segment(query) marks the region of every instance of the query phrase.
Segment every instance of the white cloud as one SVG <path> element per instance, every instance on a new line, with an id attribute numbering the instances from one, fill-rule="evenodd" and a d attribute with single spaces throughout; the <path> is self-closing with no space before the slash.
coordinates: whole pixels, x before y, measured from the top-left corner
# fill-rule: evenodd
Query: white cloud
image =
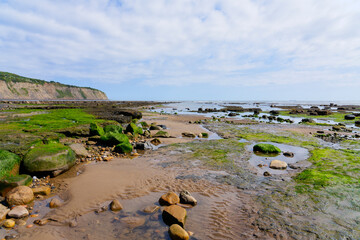
<path id="1" fill-rule="evenodd" d="M 312 0 L 295 1 L 281 0 L 270 1 L 232 0 L 191 0 L 177 1 L 155 0 L 127 0 L 57 1 L 37 0 L 27 1 L 16 0 L 0 3 L 0 69 L 48 79 L 60 76 L 72 78 L 84 78 L 111 83 L 130 81 L 141 81 L 145 84 L 156 85 L 180 85 L 196 83 L 204 83 L 245 86 L 249 85 L 286 84 L 314 82 L 328 84 L 359 85 L 360 70 L 360 30 L 357 25 L 360 20 L 360 2 L 355 0 L 336 1 Z"/>

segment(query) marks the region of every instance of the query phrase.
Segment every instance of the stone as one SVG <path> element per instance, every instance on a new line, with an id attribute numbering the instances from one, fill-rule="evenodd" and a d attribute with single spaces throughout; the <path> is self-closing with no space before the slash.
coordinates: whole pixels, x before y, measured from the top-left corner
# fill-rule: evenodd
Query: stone
<path id="1" fill-rule="evenodd" d="M 154 137 L 159 138 L 169 138 L 170 136 L 168 132 L 160 130 L 160 131 L 157 132 L 154 136 Z"/>
<path id="2" fill-rule="evenodd" d="M 97 135 L 102 136 L 104 133 L 104 129 L 97 124 L 95 123 L 90 123 L 90 135 L 92 136 Z"/>
<path id="3" fill-rule="evenodd" d="M 287 167 L 287 163 L 283 161 L 277 160 L 273 160 L 272 162 L 271 160 L 270 167 L 270 168 L 277 169 L 286 169 Z"/>
<path id="4" fill-rule="evenodd" d="M 5 150 L 0 150 L 0 169 L 2 170 L 0 173 L 0 179 L 2 179 L 7 176 L 19 174 L 19 170 L 21 159 L 18 155 L 15 154 Z"/>
<path id="5" fill-rule="evenodd" d="M 131 122 L 126 128 L 125 133 L 128 133 L 129 132 L 133 134 L 138 134 L 142 135 L 143 134 L 143 130 L 142 127 L 136 125 L 135 123 Z"/>
<path id="6" fill-rule="evenodd" d="M 163 129 L 159 126 L 155 125 L 151 125 L 150 128 L 150 130 L 160 130 Z"/>
<path id="7" fill-rule="evenodd" d="M 158 138 L 155 138 L 151 140 L 150 143 L 156 146 L 162 143 Z"/>
<path id="8" fill-rule="evenodd" d="M 195 206 L 197 204 L 197 200 L 192 196 L 191 195 L 188 191 L 184 190 L 185 191 L 181 191 L 179 195 L 180 201 L 180 203 L 187 204 L 191 204 L 189 205 Z"/>
<path id="9" fill-rule="evenodd" d="M 28 210 L 25 207 L 21 206 L 17 206 L 13 208 L 8 214 L 9 217 L 16 218 L 20 218 L 28 216 L 29 214 Z"/>
<path id="10" fill-rule="evenodd" d="M 197 135 L 191 132 L 183 132 L 182 135 L 184 137 L 195 138 L 196 136 Z"/>
<path id="11" fill-rule="evenodd" d="M 355 126 L 359 127 L 360 125 L 360 121 L 355 121 Z"/>
<path id="12" fill-rule="evenodd" d="M 349 115 L 345 115 L 344 118 L 346 120 L 354 120 L 356 116 L 352 114 L 347 114 Z"/>
<path id="13" fill-rule="evenodd" d="M 284 152 L 283 155 L 287 157 L 294 157 L 294 153 L 290 152 Z"/>
<path id="14" fill-rule="evenodd" d="M 116 199 L 114 199 L 110 204 L 110 209 L 113 211 L 119 211 L 123 209 L 123 207 L 121 203 Z"/>
<path id="15" fill-rule="evenodd" d="M 15 221 L 11 219 L 8 219 L 4 221 L 3 226 L 6 228 L 13 228 L 15 225 Z"/>
<path id="16" fill-rule="evenodd" d="M 48 186 L 42 186 L 38 187 L 32 188 L 32 190 L 35 196 L 36 195 L 41 195 L 45 196 L 50 195 L 51 191 L 51 188 Z"/>
<path id="17" fill-rule="evenodd" d="M 85 157 L 90 154 L 89 153 L 82 144 L 78 143 L 74 143 L 73 145 L 72 143 L 69 147 L 74 151 L 77 156 L 81 157 Z"/>
<path id="18" fill-rule="evenodd" d="M 160 197 L 159 201 L 160 205 L 171 205 L 176 204 L 180 202 L 180 199 L 176 193 L 172 192 L 169 192 L 165 194 Z"/>
<path id="19" fill-rule="evenodd" d="M 170 226 L 169 231 L 170 238 L 173 240 L 187 240 L 189 239 L 189 235 L 181 226 L 177 224 L 174 224 Z"/>
<path id="20" fill-rule="evenodd" d="M 261 143 L 254 145 L 253 150 L 254 152 L 267 153 L 281 153 L 281 150 L 277 147 L 271 144 L 264 143 Z"/>
<path id="21" fill-rule="evenodd" d="M 49 219 L 37 219 L 39 220 L 35 220 L 34 223 L 35 224 L 39 225 L 40 226 L 46 225 L 49 221 Z"/>
<path id="22" fill-rule="evenodd" d="M 24 174 L 20 174 L 22 175 L 8 176 L 4 178 L 5 179 L 0 180 L 0 191 L 4 193 L 5 192 L 7 192 L 12 189 L 18 186 L 29 186 L 32 182 L 32 177 L 28 175 Z"/>
<path id="23" fill-rule="evenodd" d="M 121 221 L 127 224 L 129 227 L 134 228 L 141 226 L 145 224 L 145 218 L 140 217 L 136 217 L 128 216 L 130 217 L 125 217 L 120 219 L 120 221 Z"/>
<path id="24" fill-rule="evenodd" d="M 17 225 L 22 226 L 26 225 L 26 221 L 22 219 L 17 219 L 16 222 Z"/>
<path id="25" fill-rule="evenodd" d="M 155 205 L 151 205 L 146 207 L 143 209 L 143 212 L 151 214 L 149 213 L 153 213 L 159 210 L 160 208 L 160 207 Z"/>
<path id="26" fill-rule="evenodd" d="M 31 149 L 26 154 L 23 161 L 24 168 L 27 172 L 32 173 L 48 174 L 49 173 L 55 176 L 67 170 L 75 164 L 76 160 L 74 151 L 70 148 L 60 143 L 56 142 L 49 142 L 45 144 L 41 143 L 37 144 Z"/>
<path id="27" fill-rule="evenodd" d="M 302 119 L 300 123 L 315 123 L 315 120 L 314 120 L 310 118 L 305 118 L 303 119 Z"/>
<path id="28" fill-rule="evenodd" d="M 267 177 L 267 176 L 271 176 L 271 174 L 267 171 L 266 171 L 262 174 Z"/>
<path id="29" fill-rule="evenodd" d="M 4 220 L 5 219 L 7 215 L 10 210 L 10 209 L 1 204 L 0 205 L 0 221 Z"/>
<path id="30" fill-rule="evenodd" d="M 165 207 L 162 214 L 163 219 L 165 223 L 166 224 L 170 226 L 173 224 L 177 224 L 181 226 L 182 227 L 184 227 L 185 224 L 186 214 L 187 216 L 186 209 L 176 205 L 170 205 L 172 206 Z"/>
<path id="31" fill-rule="evenodd" d="M 54 198 L 50 201 L 49 206 L 51 208 L 56 208 L 62 206 L 63 203 L 58 199 L 56 198 Z"/>
<path id="32" fill-rule="evenodd" d="M 6 198 L 7 203 L 10 205 L 24 205 L 33 201 L 34 197 L 34 195 L 32 189 L 26 186 L 18 186 L 7 193 Z"/>

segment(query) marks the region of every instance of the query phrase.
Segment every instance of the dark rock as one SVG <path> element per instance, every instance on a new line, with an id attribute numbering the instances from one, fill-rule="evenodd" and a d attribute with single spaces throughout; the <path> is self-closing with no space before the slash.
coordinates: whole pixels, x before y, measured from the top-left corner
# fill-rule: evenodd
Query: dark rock
<path id="1" fill-rule="evenodd" d="M 191 195 L 188 191 L 184 190 L 185 191 L 181 191 L 179 195 L 180 201 L 180 203 L 187 204 L 191 204 L 189 205 L 195 206 L 197 204 L 197 200 L 192 196 Z"/>
<path id="2" fill-rule="evenodd" d="M 284 152 L 283 155 L 287 157 L 294 157 L 294 153 L 290 152 Z"/>
<path id="3" fill-rule="evenodd" d="M 347 114 L 349 115 L 345 115 L 344 118 L 346 120 L 354 120 L 355 118 L 356 117 L 352 114 Z"/>
<path id="4" fill-rule="evenodd" d="M 271 174 L 267 171 L 266 171 L 262 174 L 265 176 L 271 176 Z"/>

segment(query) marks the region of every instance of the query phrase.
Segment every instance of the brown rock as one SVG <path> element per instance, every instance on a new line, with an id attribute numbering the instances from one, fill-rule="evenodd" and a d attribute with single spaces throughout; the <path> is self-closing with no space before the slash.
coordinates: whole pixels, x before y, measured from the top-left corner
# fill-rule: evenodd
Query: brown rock
<path id="1" fill-rule="evenodd" d="M 34 223 L 35 224 L 40 225 L 38 226 L 42 226 L 48 223 L 50 221 L 47 219 L 37 219 L 39 220 L 35 220 Z"/>
<path id="2" fill-rule="evenodd" d="M 123 209 L 123 207 L 121 203 L 116 199 L 114 200 L 110 203 L 110 209 L 113 211 L 119 211 Z"/>
<path id="3" fill-rule="evenodd" d="M 189 235 L 182 227 L 177 224 L 174 224 L 170 226 L 169 230 L 169 234 L 172 240 L 187 240 L 189 239 Z"/>
<path id="4" fill-rule="evenodd" d="M 162 215 L 164 222 L 168 225 L 177 224 L 181 226 L 182 227 L 184 227 L 186 216 L 187 214 L 185 209 L 179 206 L 175 205 L 172 205 L 164 208 Z"/>
<path id="5" fill-rule="evenodd" d="M 151 143 L 152 144 L 156 146 L 162 143 L 158 138 L 155 138 L 150 141 Z"/>
<path id="6" fill-rule="evenodd" d="M 50 201 L 49 206 L 51 208 L 56 208 L 61 206 L 62 204 L 62 203 L 59 199 L 55 198 L 54 198 Z"/>
<path id="7" fill-rule="evenodd" d="M 270 167 L 270 168 L 277 169 L 286 169 L 287 167 L 287 163 L 283 161 L 277 160 L 273 160 L 272 162 L 271 160 Z"/>
<path id="8" fill-rule="evenodd" d="M 45 196 L 50 195 L 51 191 L 51 188 L 48 186 L 42 186 L 38 187 L 32 188 L 32 190 L 35 196 L 36 195 L 41 195 Z"/>
<path id="9" fill-rule="evenodd" d="M 172 192 L 169 192 L 161 196 L 161 198 L 159 200 L 160 205 L 172 205 L 180 202 L 180 199 L 176 193 Z"/>
<path id="10" fill-rule="evenodd" d="M 183 133 L 182 134 L 183 137 L 195 138 L 196 136 L 197 135 L 191 132 L 185 132 Z"/>
<path id="11" fill-rule="evenodd" d="M 133 228 L 141 226 L 145 224 L 145 218 L 137 217 L 125 217 L 120 219 L 122 220 L 121 221 L 125 223 L 131 227 Z"/>
<path id="12" fill-rule="evenodd" d="M 110 161 L 114 158 L 111 156 L 107 156 L 109 157 L 104 157 L 103 160 L 106 161 Z"/>
<path id="13" fill-rule="evenodd" d="M 153 205 L 149 205 L 151 206 L 147 206 L 146 209 L 145 207 L 143 211 L 146 213 L 153 213 L 159 210 L 160 208 L 159 206 Z"/>
<path id="14" fill-rule="evenodd" d="M 12 209 L 11 210 L 8 214 L 9 217 L 14 218 L 20 218 L 28 216 L 29 214 L 28 210 L 23 206 L 17 206 Z"/>
<path id="15" fill-rule="evenodd" d="M 10 205 L 24 205 L 34 200 L 34 195 L 32 189 L 26 186 L 18 186 L 7 193 L 6 198 L 7 203 Z"/>

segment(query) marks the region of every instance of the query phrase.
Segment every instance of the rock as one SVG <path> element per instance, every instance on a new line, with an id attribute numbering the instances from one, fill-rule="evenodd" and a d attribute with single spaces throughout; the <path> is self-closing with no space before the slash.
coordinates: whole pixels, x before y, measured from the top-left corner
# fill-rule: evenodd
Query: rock
<path id="1" fill-rule="evenodd" d="M 39 220 L 35 220 L 34 223 L 35 224 L 39 225 L 40 226 L 46 225 L 49 221 L 49 219 L 37 219 Z"/>
<path id="2" fill-rule="evenodd" d="M 272 115 L 278 115 L 281 113 L 279 111 L 275 110 L 271 110 L 270 113 Z"/>
<path id="3" fill-rule="evenodd" d="M 102 136 L 104 133 L 104 129 L 97 124 L 95 123 L 91 123 L 90 126 L 90 135 L 97 135 Z"/>
<path id="4" fill-rule="evenodd" d="M 128 133 L 129 132 L 133 134 L 138 134 L 142 135 L 143 134 L 143 130 L 142 127 L 137 126 L 135 123 L 131 122 L 126 128 L 125 133 Z"/>
<path id="5" fill-rule="evenodd" d="M 58 199 L 56 198 L 54 198 L 50 201 L 49 206 L 51 208 L 56 208 L 62 206 L 63 203 Z"/>
<path id="6" fill-rule="evenodd" d="M 360 121 L 355 121 L 355 126 L 359 127 L 360 125 Z"/>
<path id="7" fill-rule="evenodd" d="M 143 209 L 143 212 L 148 213 L 153 213 L 159 210 L 160 208 L 160 207 L 155 205 L 151 205 L 146 207 Z"/>
<path id="8" fill-rule="evenodd" d="M 16 218 L 20 218 L 28 216 L 29 214 L 28 210 L 25 207 L 21 206 L 17 206 L 13 208 L 8 214 L 9 217 Z"/>
<path id="9" fill-rule="evenodd" d="M 254 153 L 255 152 L 268 153 L 281 153 L 281 150 L 277 147 L 271 144 L 261 143 L 260 144 L 256 144 L 253 148 Z"/>
<path id="10" fill-rule="evenodd" d="M 119 211 L 123 209 L 123 207 L 121 203 L 116 199 L 114 199 L 110 204 L 110 209 L 113 211 Z"/>
<path id="11" fill-rule="evenodd" d="M 283 161 L 277 160 L 273 160 L 272 162 L 271 160 L 270 167 L 270 168 L 277 169 L 286 169 L 287 167 L 287 163 Z"/>
<path id="12" fill-rule="evenodd" d="M 155 125 L 151 125 L 150 128 L 150 130 L 161 130 L 163 129 L 159 126 Z"/>
<path id="13" fill-rule="evenodd" d="M 21 160 L 19 156 L 15 154 L 5 150 L 0 150 L 0 170 L 1 168 L 0 175 L 0 179 L 2 179 L 6 177 L 7 176 L 17 175 L 19 173 L 19 169 Z"/>
<path id="14" fill-rule="evenodd" d="M 108 125 L 104 127 L 104 132 L 107 133 L 111 132 L 116 133 L 121 133 L 123 132 L 123 128 L 119 125 Z"/>
<path id="15" fill-rule="evenodd" d="M 123 143 L 128 143 L 129 141 L 129 139 L 127 135 L 125 134 L 113 132 L 108 132 L 101 136 L 100 141 L 101 139 L 101 142 L 108 146 L 109 146 L 117 145 Z"/>
<path id="16" fill-rule="evenodd" d="M 355 115 L 351 114 L 348 114 L 344 116 L 344 119 L 347 120 L 354 120 L 355 119 Z"/>
<path id="17" fill-rule="evenodd" d="M 167 129 L 167 126 L 162 124 L 157 125 L 162 129 Z"/>
<path id="18" fill-rule="evenodd" d="M 159 139 L 155 138 L 151 140 L 150 143 L 156 146 L 162 143 Z"/>
<path id="19" fill-rule="evenodd" d="M 8 176 L 1 180 L 0 183 L 0 191 L 3 192 L 7 192 L 12 189 L 18 186 L 29 186 L 32 182 L 32 177 L 30 176 L 25 174 L 21 174 L 21 175 L 12 176 Z"/>
<path id="20" fill-rule="evenodd" d="M 303 119 L 302 119 L 300 123 L 315 123 L 315 121 L 313 119 L 309 118 L 305 118 Z"/>
<path id="21" fill-rule="evenodd" d="M 120 219 L 120 220 L 128 225 L 130 226 L 128 227 L 135 228 L 141 226 L 145 224 L 145 218 L 139 217 L 134 217 L 128 216 L 130 217 L 125 217 Z"/>
<path id="22" fill-rule="evenodd" d="M 120 153 L 128 153 L 132 152 L 133 148 L 133 147 L 130 142 L 126 142 L 116 145 L 116 147 L 114 149 L 115 152 Z"/>
<path id="23" fill-rule="evenodd" d="M 184 137 L 195 138 L 196 136 L 197 135 L 191 132 L 183 132 L 182 135 Z"/>
<path id="24" fill-rule="evenodd" d="M 26 221 L 22 219 L 18 219 L 15 221 L 17 225 L 22 226 L 26 225 Z"/>
<path id="25" fill-rule="evenodd" d="M 172 205 L 180 202 L 180 200 L 177 194 L 173 192 L 169 192 L 161 196 L 161 198 L 159 200 L 160 205 Z"/>
<path id="26" fill-rule="evenodd" d="M 319 134 L 323 134 L 326 133 L 322 130 L 318 130 L 317 133 Z"/>
<path id="27" fill-rule="evenodd" d="M 4 221 L 3 226 L 6 228 L 13 228 L 15 225 L 15 221 L 11 219 L 8 219 Z"/>
<path id="28" fill-rule="evenodd" d="M 173 224 L 177 224 L 181 226 L 182 227 L 184 227 L 185 223 L 186 215 L 186 209 L 176 205 L 170 205 L 172 206 L 165 207 L 165 209 L 163 211 L 162 216 L 165 223 L 170 226 Z"/>
<path id="29" fill-rule="evenodd" d="M 48 186 L 42 186 L 38 187 L 32 188 L 32 190 L 35 196 L 36 195 L 41 195 L 45 196 L 50 195 L 51 191 L 51 188 Z"/>
<path id="30" fill-rule="evenodd" d="M 142 117 L 142 113 L 139 111 L 132 109 L 120 109 L 116 111 L 115 110 L 114 115 L 121 115 L 131 117 L 131 119 L 141 119 Z"/>
<path id="31" fill-rule="evenodd" d="M 181 226 L 177 224 L 174 224 L 170 226 L 169 231 L 170 238 L 173 240 L 187 240 L 189 239 L 189 235 Z"/>
<path id="32" fill-rule="evenodd" d="M 81 157 L 85 157 L 90 154 L 89 153 L 82 144 L 78 143 L 74 143 L 73 145 L 72 143 L 69 147 L 74 151 L 77 156 Z"/>
<path id="33" fill-rule="evenodd" d="M 1 204 L 0 205 L 0 221 L 4 220 L 5 219 L 7 215 L 10 210 L 10 209 Z"/>
<path id="34" fill-rule="evenodd" d="M 36 145 L 31 149 L 27 153 L 24 158 L 23 163 L 24 167 L 27 172 L 44 174 L 50 173 L 55 176 L 67 170 L 75 164 L 76 160 L 75 154 L 72 149 L 60 143 L 54 142 L 50 142 L 46 144 L 40 143 Z"/>
<path id="35" fill-rule="evenodd" d="M 158 131 L 153 137 L 160 138 L 169 138 L 170 136 L 168 132 L 164 131 L 160 131 L 162 130 Z"/>
<path id="36" fill-rule="evenodd" d="M 189 205 L 195 206 L 197 204 L 197 200 L 192 196 L 191 195 L 188 191 L 184 190 L 185 191 L 181 191 L 179 195 L 180 201 L 180 203 L 187 204 L 191 204 Z"/>
<path id="37" fill-rule="evenodd" d="M 33 201 L 34 197 L 34 195 L 32 189 L 26 186 L 18 186 L 7 193 L 6 198 L 7 203 L 10 205 L 24 205 Z"/>
<path id="38" fill-rule="evenodd" d="M 209 136 L 209 134 L 207 133 L 201 133 L 201 137 L 199 133 L 199 136 L 201 138 L 208 138 Z"/>
<path id="39" fill-rule="evenodd" d="M 105 161 L 110 161 L 115 157 L 109 156 L 105 157 L 102 159 Z"/>
<path id="40" fill-rule="evenodd" d="M 271 176 L 271 174 L 267 171 L 266 171 L 262 174 L 265 176 Z"/>
<path id="41" fill-rule="evenodd" d="M 284 152 L 283 155 L 287 157 L 294 157 L 294 153 L 290 152 Z"/>

